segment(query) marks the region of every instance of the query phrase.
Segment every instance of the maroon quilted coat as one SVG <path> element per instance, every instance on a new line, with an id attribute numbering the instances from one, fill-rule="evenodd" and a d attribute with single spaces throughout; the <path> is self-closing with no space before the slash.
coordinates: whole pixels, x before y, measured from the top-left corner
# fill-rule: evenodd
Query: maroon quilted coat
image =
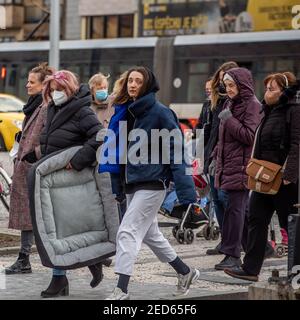
<path id="1" fill-rule="evenodd" d="M 17 159 L 14 165 L 13 183 L 12 184 L 10 205 L 9 224 L 9 228 L 18 230 L 27 231 L 32 230 L 31 218 L 30 214 L 27 181 L 27 173 L 32 166 L 33 165 L 25 161 L 21 161 L 25 155 L 35 150 L 37 158 L 41 158 L 40 147 L 40 134 L 46 122 L 47 112 L 47 106 L 41 106 L 37 108 L 29 119 L 25 119 L 22 132 L 22 136 L 20 142 Z"/>
<path id="2" fill-rule="evenodd" d="M 229 107 L 233 116 L 225 121 L 221 121 L 219 129 L 219 139 L 216 151 L 217 158 L 215 183 L 217 188 L 225 190 L 245 190 L 247 187 L 247 182 L 246 167 L 250 158 L 254 141 L 255 132 L 261 121 L 261 105 L 254 93 L 253 79 L 249 70 L 242 68 L 236 68 L 226 72 L 233 78 L 239 89 L 239 95 L 232 99 L 228 99 L 224 105 L 224 109 Z"/>

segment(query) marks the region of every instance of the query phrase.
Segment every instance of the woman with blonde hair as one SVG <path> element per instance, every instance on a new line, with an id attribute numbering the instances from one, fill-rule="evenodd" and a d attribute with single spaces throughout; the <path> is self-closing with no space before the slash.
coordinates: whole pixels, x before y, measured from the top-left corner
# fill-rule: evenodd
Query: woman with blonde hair
<path id="1" fill-rule="evenodd" d="M 109 85 L 108 79 L 111 77 L 109 75 L 105 76 L 103 73 L 98 73 L 93 76 L 89 81 L 89 85 L 91 92 L 93 100 L 92 104 L 92 108 L 95 112 L 101 124 L 106 128 L 107 128 L 110 120 L 115 110 L 112 107 L 112 100 L 108 93 Z"/>
<path id="2" fill-rule="evenodd" d="M 208 140 L 205 146 L 204 154 L 205 154 L 204 168 L 204 172 L 210 175 L 210 184 L 212 196 L 213 199 L 216 217 L 220 228 L 221 234 L 222 235 L 223 220 L 224 216 L 224 211 L 226 206 L 227 200 L 227 196 L 225 191 L 216 189 L 214 185 L 215 166 L 215 162 L 212 156 L 213 151 L 217 145 L 218 139 L 220 120 L 218 116 L 223 109 L 224 104 L 226 100 L 227 96 L 226 90 L 222 80 L 225 72 L 233 68 L 238 67 L 237 63 L 231 61 L 223 64 L 219 68 L 214 75 L 211 81 L 211 105 L 210 116 L 211 122 L 209 126 L 210 131 L 206 130 L 206 136 Z M 221 253 L 219 251 L 221 243 L 220 243 L 213 249 L 206 250 L 208 255 L 217 255 Z"/>

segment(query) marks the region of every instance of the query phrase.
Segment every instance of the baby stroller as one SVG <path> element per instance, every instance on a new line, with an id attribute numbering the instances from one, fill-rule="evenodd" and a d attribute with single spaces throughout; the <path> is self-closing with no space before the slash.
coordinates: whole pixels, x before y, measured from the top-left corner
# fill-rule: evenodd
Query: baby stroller
<path id="1" fill-rule="evenodd" d="M 191 244 L 194 240 L 194 234 L 193 230 L 205 225 L 206 233 L 205 237 L 207 240 L 212 239 L 217 240 L 219 237 L 219 229 L 215 226 L 213 210 L 209 197 L 210 190 L 208 182 L 208 178 L 204 175 L 198 173 L 199 163 L 196 159 L 193 163 L 193 178 L 197 194 L 197 202 L 188 206 L 188 208 L 179 204 L 176 204 L 171 212 L 159 211 L 166 216 L 178 220 L 178 224 L 172 228 L 172 234 L 180 244 Z"/>
<path id="2" fill-rule="evenodd" d="M 276 241 L 276 237 L 275 226 L 274 217 L 273 217 L 270 224 L 270 243 L 274 249 L 275 257 L 280 258 L 282 258 L 288 255 L 288 237 L 287 232 L 283 229 L 281 227 L 280 231 L 282 236 L 282 241 L 281 243 Z"/>

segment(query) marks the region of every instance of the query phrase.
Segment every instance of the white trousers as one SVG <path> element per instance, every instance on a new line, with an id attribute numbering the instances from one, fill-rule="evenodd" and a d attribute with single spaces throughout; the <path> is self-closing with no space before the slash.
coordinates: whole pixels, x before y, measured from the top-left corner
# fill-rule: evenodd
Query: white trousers
<path id="1" fill-rule="evenodd" d="M 170 246 L 169 242 L 165 239 L 158 226 L 157 214 L 164 200 L 166 194 L 166 190 L 158 191 L 141 190 L 131 195 L 127 195 L 127 210 L 121 223 L 117 236 L 116 262 L 115 267 L 115 272 L 118 274 L 124 274 L 130 276 L 133 274 L 134 265 L 143 242 L 148 245 L 161 262 L 168 263 L 174 261 L 177 257 L 175 250 Z"/>

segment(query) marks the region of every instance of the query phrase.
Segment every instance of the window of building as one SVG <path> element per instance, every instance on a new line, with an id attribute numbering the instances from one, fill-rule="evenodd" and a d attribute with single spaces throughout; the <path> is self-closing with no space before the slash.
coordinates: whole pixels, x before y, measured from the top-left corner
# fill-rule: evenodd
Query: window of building
<path id="1" fill-rule="evenodd" d="M 133 37 L 134 15 L 112 15 L 110 16 L 104 16 L 86 17 L 86 39 L 91 39 L 112 38 Z"/>
<path id="2" fill-rule="evenodd" d="M 131 15 L 123 15 L 119 17 L 119 29 L 120 37 L 133 37 L 133 16 Z"/>
<path id="3" fill-rule="evenodd" d="M 23 5 L 24 0 L 0 0 L 0 5 Z"/>
<path id="4" fill-rule="evenodd" d="M 36 23 L 40 21 L 43 17 L 44 14 L 42 10 L 38 7 L 33 5 L 34 6 L 26 6 L 25 9 L 25 23 Z"/>
<path id="5" fill-rule="evenodd" d="M 118 36 L 118 16 L 107 16 L 106 19 L 106 23 L 105 27 L 106 31 L 106 38 L 117 38 Z"/>
<path id="6" fill-rule="evenodd" d="M 209 63 L 207 62 L 191 61 L 189 64 L 188 88 L 188 102 L 191 103 L 196 103 L 200 101 L 204 101 L 206 97 L 205 96 L 205 84 L 208 78 L 209 67 Z"/>

